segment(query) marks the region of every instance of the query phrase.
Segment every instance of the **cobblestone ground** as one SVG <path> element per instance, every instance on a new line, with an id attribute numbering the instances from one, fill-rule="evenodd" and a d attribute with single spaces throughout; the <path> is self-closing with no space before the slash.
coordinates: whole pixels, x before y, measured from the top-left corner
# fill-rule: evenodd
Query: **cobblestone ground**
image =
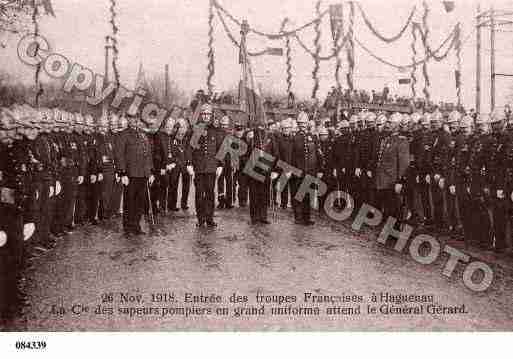
<path id="1" fill-rule="evenodd" d="M 121 330 L 164 331 L 179 330 L 508 330 L 513 330 L 512 282 L 504 282 L 485 293 L 474 293 L 465 287 L 461 278 L 461 271 L 448 278 L 441 275 L 443 262 L 427 266 L 416 263 L 406 254 L 401 254 L 376 242 L 376 232 L 368 230 L 358 233 L 350 230 L 350 223 L 337 223 L 320 217 L 312 228 L 293 225 L 291 210 L 278 210 L 272 224 L 267 226 L 250 226 L 248 209 L 216 211 L 216 220 L 220 226 L 215 230 L 197 229 L 193 212 L 178 212 L 162 220 L 159 232 L 132 238 L 124 237 L 117 222 L 95 227 L 86 227 L 59 241 L 55 249 L 36 259 L 33 270 L 27 275 L 29 305 L 9 329 L 46 331 Z M 304 291 L 320 295 L 363 295 L 361 315 L 327 315 L 323 312 L 328 304 L 319 304 L 321 315 L 269 315 L 270 305 L 266 305 L 266 314 L 241 316 L 191 315 L 157 316 L 97 315 L 92 312 L 100 303 L 102 293 L 116 293 L 114 307 L 138 306 L 134 304 L 119 304 L 119 292 L 144 295 L 144 303 L 139 306 L 151 306 L 149 294 L 155 292 L 173 292 L 180 302 L 185 292 L 223 295 L 225 305 L 232 309 L 238 305 L 225 304 L 234 292 L 250 297 L 246 306 L 261 306 L 254 301 L 256 293 L 299 296 L 293 306 L 308 305 L 301 302 Z M 380 292 L 433 295 L 437 304 L 452 306 L 465 304 L 467 314 L 376 315 L 366 314 L 366 306 L 372 293 Z M 89 312 L 76 315 L 69 310 L 74 303 L 89 307 Z M 63 315 L 52 313 L 53 307 L 67 309 Z M 183 307 L 183 303 L 168 304 Z M 200 303 L 189 306 L 208 306 Z"/>

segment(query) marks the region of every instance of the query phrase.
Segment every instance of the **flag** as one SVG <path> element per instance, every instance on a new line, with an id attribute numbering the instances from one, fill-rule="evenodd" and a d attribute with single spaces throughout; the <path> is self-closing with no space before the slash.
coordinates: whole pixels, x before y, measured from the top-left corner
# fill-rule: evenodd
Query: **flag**
<path id="1" fill-rule="evenodd" d="M 343 24 L 343 5 L 341 4 L 333 4 L 329 6 L 330 19 L 330 23 L 332 34 L 333 39 L 335 40 L 339 38 L 341 29 Z"/>
<path id="2" fill-rule="evenodd" d="M 143 89 L 147 91 L 149 90 L 149 87 L 147 81 L 146 82 L 145 71 L 144 73 L 142 62 L 140 62 L 137 76 L 134 89 L 135 87 L 136 91 L 138 89 Z"/>
<path id="3" fill-rule="evenodd" d="M 453 11 L 455 7 L 455 5 L 454 1 L 443 1 L 443 4 L 446 12 L 448 13 Z"/>
<path id="4" fill-rule="evenodd" d="M 241 78 L 239 86 L 239 97 L 240 109 L 248 115 L 249 119 L 249 127 L 255 127 L 263 123 L 265 124 L 265 112 L 263 106 L 262 98 L 259 90 L 255 85 L 254 77 L 252 71 L 251 64 L 247 55 L 245 40 L 245 36 L 242 36 L 240 47 L 239 62 L 241 65 Z"/>
<path id="5" fill-rule="evenodd" d="M 399 84 L 401 85 L 408 84 L 412 81 L 411 80 L 410 78 L 402 78 L 400 79 L 399 80 Z"/>

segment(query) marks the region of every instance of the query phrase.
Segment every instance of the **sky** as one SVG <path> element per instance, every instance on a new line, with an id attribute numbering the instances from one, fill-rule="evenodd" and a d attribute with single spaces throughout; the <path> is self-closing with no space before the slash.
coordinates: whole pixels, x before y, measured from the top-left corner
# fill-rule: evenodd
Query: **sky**
<path id="1" fill-rule="evenodd" d="M 122 83 L 133 89 L 140 62 L 147 76 L 163 73 L 165 64 L 169 64 L 171 78 L 188 93 L 206 87 L 208 40 L 208 0 L 117 0 L 119 35 L 119 66 Z M 74 61 L 103 74 L 105 36 L 110 33 L 108 0 L 52 0 L 56 17 L 47 17 L 41 20 L 41 33 L 50 43 L 53 50 Z M 437 48 L 458 21 L 462 23 L 462 93 L 464 105 L 473 109 L 475 102 L 476 35 L 475 22 L 477 2 L 472 0 L 456 0 L 454 12 L 445 13 L 442 1 L 428 1 L 430 11 L 428 22 L 431 31 L 429 40 L 432 48 Z M 284 17 L 288 17 L 295 27 L 311 20 L 315 15 L 315 1 L 311 0 L 217 0 L 238 19 L 247 19 L 251 27 L 268 32 L 277 32 Z M 398 79 L 410 76 L 378 62 L 356 47 L 355 87 L 381 91 L 386 84 L 394 94 L 410 95 L 410 85 L 398 85 Z M 393 0 L 384 1 L 365 0 L 360 3 L 377 29 L 385 36 L 394 35 L 402 28 L 413 6 L 418 6 L 414 21 L 421 21 L 422 6 L 420 1 Z M 235 88 L 240 76 L 237 50 L 227 37 L 217 17 L 214 22 L 215 75 L 213 79 L 216 91 Z M 401 39 L 391 44 L 382 42 L 369 31 L 357 12 L 354 36 L 380 56 L 397 65 L 411 62 L 411 34 L 407 30 Z M 435 101 L 456 102 L 454 75 L 456 56 L 452 51 L 446 59 L 439 63 L 432 61 L 427 65 L 431 81 L 430 94 Z M 263 88 L 278 93 L 285 93 L 286 87 L 285 57 L 263 56 L 252 59 L 256 80 Z M 314 64 L 311 57 L 293 42 L 292 50 L 293 76 L 293 91 L 300 97 L 309 98 L 313 87 L 312 72 Z M 2 39 L 7 46 L 0 50 L 1 65 L 16 79 L 27 82 L 33 81 L 33 69 L 21 63 L 16 56 L 17 36 L 10 35 Z M 513 45 L 513 26 L 503 26 L 496 34 L 496 73 L 512 73 Z M 490 30 L 482 28 L 482 108 L 485 113 L 489 109 L 490 87 Z M 319 98 L 323 98 L 334 82 L 335 61 L 321 62 Z M 513 78 L 497 78 L 497 106 L 503 106 L 513 91 Z M 271 41 L 251 34 L 248 38 L 248 49 L 256 51 L 266 47 L 284 47 L 284 41 Z M 329 53 L 332 45 L 328 16 L 322 24 L 322 55 Z M 488 10 L 492 3 L 495 8 L 513 10 L 512 1 L 480 1 L 482 10 Z M 310 28 L 300 33 L 300 37 L 313 49 L 314 30 Z M 424 83 L 419 67 L 417 93 L 421 96 Z M 321 10 L 338 1 L 323 0 Z M 342 73 L 347 72 L 346 56 L 343 52 Z M 239 29 L 230 22 L 232 33 L 239 37 Z M 345 87 L 345 74 L 342 78 Z"/>

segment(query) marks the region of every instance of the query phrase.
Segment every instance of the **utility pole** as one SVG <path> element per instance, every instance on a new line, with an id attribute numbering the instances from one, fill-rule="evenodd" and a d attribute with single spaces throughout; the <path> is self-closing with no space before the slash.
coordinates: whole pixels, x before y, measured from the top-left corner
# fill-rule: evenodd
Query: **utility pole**
<path id="1" fill-rule="evenodd" d="M 166 64 L 165 67 L 165 75 L 164 94 L 164 102 L 166 105 L 166 106 L 168 105 L 169 97 L 169 64 Z"/>
<path id="2" fill-rule="evenodd" d="M 495 16 L 493 6 L 490 6 L 490 40 L 491 54 L 490 58 L 491 80 L 491 112 L 493 112 L 495 105 L 495 48 Z"/>
<path id="3" fill-rule="evenodd" d="M 476 86 L 476 113 L 479 114 L 481 105 L 481 28 L 480 24 L 481 14 L 480 4 L 477 5 L 476 28 Z"/>

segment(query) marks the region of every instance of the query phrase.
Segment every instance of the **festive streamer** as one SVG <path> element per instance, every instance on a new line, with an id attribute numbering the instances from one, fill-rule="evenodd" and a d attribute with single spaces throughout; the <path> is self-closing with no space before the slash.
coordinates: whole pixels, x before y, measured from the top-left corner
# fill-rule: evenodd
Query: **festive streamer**
<path id="1" fill-rule="evenodd" d="M 112 35 L 108 37 L 112 42 L 113 57 L 112 58 L 112 66 L 114 74 L 114 77 L 116 88 L 119 88 L 120 84 L 120 76 L 118 66 L 119 53 L 118 46 L 117 36 L 119 29 L 116 22 L 117 13 L 116 12 L 116 7 L 117 5 L 116 0 L 110 0 L 110 22 L 112 30 Z"/>
<path id="2" fill-rule="evenodd" d="M 287 90 L 287 94 L 290 95 L 292 88 L 292 79 L 291 48 L 290 37 L 288 36 L 286 37 L 285 37 L 286 59 L 286 76 Z M 285 30 L 286 25 L 289 21 L 288 18 L 285 18 L 282 23 L 280 28 L 280 32 L 284 32 Z"/>
<path id="3" fill-rule="evenodd" d="M 39 99 L 43 92 L 43 88 L 40 83 L 41 63 L 38 63 L 35 70 L 35 79 L 34 77 L 35 85 L 35 92 L 36 90 L 35 99 L 35 104 L 37 108 L 39 105 Z M 34 35 L 35 37 L 39 36 L 39 29 L 38 16 L 39 14 L 37 5 L 34 0 L 32 3 L 33 8 L 32 15 L 31 19 L 34 26 Z M 37 56 L 39 52 L 39 44 L 36 44 L 35 55 Z"/>
<path id="4" fill-rule="evenodd" d="M 310 50 L 304 42 L 297 35 L 293 35 L 293 36 L 301 47 L 305 50 L 304 51 L 311 55 L 313 59 L 317 58 L 321 61 L 328 61 L 336 57 L 344 47 L 349 39 L 349 33 L 346 33 L 346 34 L 339 45 L 333 51 L 330 55 L 326 56 L 317 56 L 314 51 Z"/>
<path id="5" fill-rule="evenodd" d="M 314 27 L 316 35 L 314 39 L 315 53 L 314 64 L 314 68 L 312 72 L 312 78 L 314 82 L 311 99 L 316 99 L 319 86 L 319 79 L 318 74 L 320 67 L 319 54 L 320 56 L 321 46 L 320 40 L 321 38 L 321 22 L 320 20 L 316 22 Z M 319 0 L 316 4 L 316 11 L 319 16 L 320 13 L 321 0 Z"/>
<path id="6" fill-rule="evenodd" d="M 426 55 L 423 59 L 415 61 L 411 64 L 399 65 L 393 63 L 377 55 L 373 52 L 366 46 L 357 38 L 354 39 L 357 44 L 366 52 L 372 57 L 377 60 L 387 65 L 395 68 L 399 70 L 407 69 L 421 65 L 430 60 L 435 55 L 451 40 L 451 44 L 443 55 L 437 57 L 441 58 L 445 58 L 449 52 L 452 48 L 454 43 L 455 29 L 441 44 L 437 49 L 433 51 L 429 49 Z"/>
<path id="7" fill-rule="evenodd" d="M 415 63 L 417 54 L 416 47 L 417 36 L 416 35 L 416 28 L 415 26 L 411 26 L 412 41 L 411 45 L 412 55 L 412 62 Z M 416 83 L 417 85 L 416 71 L 417 67 L 413 66 L 411 69 L 410 76 L 411 81 L 410 82 L 410 86 L 413 98 L 416 98 Z"/>
<path id="8" fill-rule="evenodd" d="M 209 28 L 208 35 L 208 44 L 209 50 L 207 55 L 208 57 L 208 62 L 207 69 L 208 73 L 207 82 L 207 88 L 210 96 L 213 92 L 213 85 L 212 81 L 215 73 L 215 55 L 213 46 L 214 38 L 213 34 L 214 32 L 213 24 L 214 18 L 214 0 L 211 0 L 209 4 L 209 15 L 208 24 Z"/>
<path id="9" fill-rule="evenodd" d="M 281 39 L 290 36 L 294 35 L 301 31 L 306 29 L 316 24 L 317 22 L 322 20 L 329 12 L 329 10 L 326 10 L 321 13 L 314 19 L 307 23 L 294 29 L 285 32 L 275 33 L 268 33 L 260 31 L 250 27 L 249 31 L 256 34 L 267 38 L 273 40 Z M 239 26 L 241 25 L 241 22 L 238 20 L 223 7 L 215 0 L 212 0 L 215 7 L 224 13 L 228 18 Z"/>
<path id="10" fill-rule="evenodd" d="M 340 49 L 338 46 L 339 41 L 341 36 L 344 32 L 343 25 L 343 21 L 342 4 L 341 7 L 340 21 L 338 23 L 338 29 L 336 23 L 332 23 L 333 39 L 333 53 L 336 54 L 336 62 L 334 76 L 335 81 L 337 85 L 337 89 L 340 91 L 342 87 L 340 76 L 340 72 L 342 65 L 342 60 L 340 56 Z M 344 40 L 348 38 L 344 37 Z"/>
<path id="11" fill-rule="evenodd" d="M 456 38 L 456 43 L 455 45 L 457 61 L 456 86 L 457 98 L 457 102 L 458 106 L 461 106 L 462 97 L 461 96 L 461 42 L 461 28 L 458 23 Z"/>
<path id="12" fill-rule="evenodd" d="M 353 91 L 354 87 L 354 83 L 353 79 L 354 69 L 354 23 L 355 12 L 354 3 L 349 1 L 350 8 L 349 23 L 348 34 L 349 36 L 348 45 L 346 48 L 347 55 L 347 59 L 349 66 L 348 78 L 347 78 L 349 90 Z"/>
<path id="13" fill-rule="evenodd" d="M 217 14 L 220 21 L 224 29 L 227 36 L 235 46 L 235 47 L 239 49 L 240 45 L 226 23 L 226 22 L 222 15 L 219 11 L 220 10 L 216 9 Z M 257 56 L 261 56 L 267 54 L 267 49 L 262 50 L 257 52 L 253 52 L 247 51 L 247 55 L 255 57 Z"/>
<path id="14" fill-rule="evenodd" d="M 390 37 L 386 37 L 380 34 L 372 24 L 368 18 L 361 5 L 357 3 L 360 13 L 365 23 L 372 33 L 381 40 L 385 42 L 390 43 L 396 41 L 401 38 L 404 33 L 412 21 L 414 15 L 416 11 L 416 7 L 414 6 L 409 15 L 406 24 L 402 28 L 397 35 Z"/>
<path id="15" fill-rule="evenodd" d="M 424 46 L 426 50 L 428 49 L 427 42 L 428 44 L 429 29 L 427 21 L 429 12 L 429 8 L 427 2 L 424 0 L 422 4 L 423 4 L 424 11 L 422 19 L 423 27 L 424 32 L 421 34 Z M 427 61 L 423 63 L 422 70 L 423 75 L 425 83 L 423 90 L 424 97 L 428 102 L 430 99 L 429 86 L 430 88 L 430 81 L 428 72 L 427 67 Z"/>

